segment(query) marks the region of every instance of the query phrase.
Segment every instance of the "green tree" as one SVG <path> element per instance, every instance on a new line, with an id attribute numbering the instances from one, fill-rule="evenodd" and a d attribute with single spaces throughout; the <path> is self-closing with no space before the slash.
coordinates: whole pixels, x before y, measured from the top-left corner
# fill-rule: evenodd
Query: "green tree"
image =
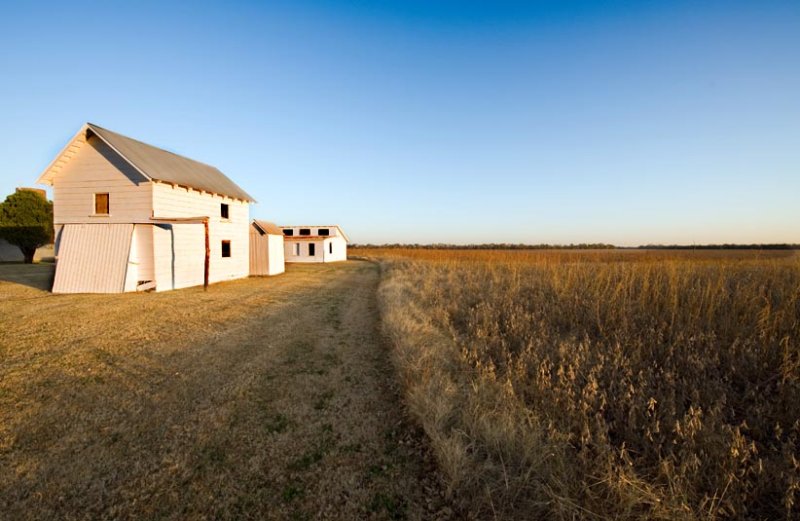
<path id="1" fill-rule="evenodd" d="M 32 263 L 37 248 L 52 242 L 54 233 L 53 224 L 53 204 L 37 192 L 29 190 L 19 190 L 6 198 L 4 202 L 0 203 L 0 238 L 4 238 L 7 242 L 20 248 L 24 256 L 25 263 Z"/>

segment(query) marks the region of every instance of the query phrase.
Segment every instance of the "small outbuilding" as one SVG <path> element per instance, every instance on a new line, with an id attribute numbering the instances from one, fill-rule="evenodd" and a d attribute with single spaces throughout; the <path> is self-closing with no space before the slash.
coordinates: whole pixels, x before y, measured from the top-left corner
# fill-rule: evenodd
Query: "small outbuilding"
<path id="1" fill-rule="evenodd" d="M 250 276 L 276 275 L 285 272 L 284 253 L 284 237 L 281 229 L 271 222 L 257 220 L 253 220 L 250 229 Z"/>
<path id="2" fill-rule="evenodd" d="M 320 263 L 342 261 L 347 260 L 347 246 L 349 239 L 338 225 L 326 225 L 322 226 L 281 226 L 284 237 L 285 262 L 308 263 Z"/>

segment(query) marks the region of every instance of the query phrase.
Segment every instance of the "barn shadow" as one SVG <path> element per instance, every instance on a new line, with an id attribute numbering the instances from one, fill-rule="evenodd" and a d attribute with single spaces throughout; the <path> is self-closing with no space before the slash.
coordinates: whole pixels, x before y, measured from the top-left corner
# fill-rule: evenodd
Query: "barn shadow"
<path id="1" fill-rule="evenodd" d="M 16 263 L 0 263 L 0 281 L 23 285 L 36 289 L 44 291 L 51 291 L 55 272 L 55 264 L 46 262 L 32 264 Z"/>

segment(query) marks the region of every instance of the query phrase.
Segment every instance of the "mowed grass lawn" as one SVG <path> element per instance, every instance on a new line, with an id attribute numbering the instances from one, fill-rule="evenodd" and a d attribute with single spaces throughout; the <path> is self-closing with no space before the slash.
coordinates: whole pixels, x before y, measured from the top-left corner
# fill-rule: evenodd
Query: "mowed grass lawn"
<path id="1" fill-rule="evenodd" d="M 333 265 L 291 266 L 283 276 L 251 279 L 164 293 L 109 295 L 53 295 L 44 290 L 53 274 L 51 265 L 0 265 L 0 517 L 7 519 L 392 519 L 441 517 L 448 509 L 442 503 L 438 478 L 420 436 L 404 420 L 387 351 L 381 337 L 375 299 L 379 273 L 374 264 L 352 261 Z"/>

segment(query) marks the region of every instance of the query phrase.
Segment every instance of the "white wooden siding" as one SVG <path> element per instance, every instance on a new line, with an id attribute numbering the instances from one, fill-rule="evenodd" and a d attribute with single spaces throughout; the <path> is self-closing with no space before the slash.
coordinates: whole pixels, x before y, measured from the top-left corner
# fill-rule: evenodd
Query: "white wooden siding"
<path id="1" fill-rule="evenodd" d="M 156 291 L 163 291 L 194 286 L 203 284 L 204 278 L 204 267 L 205 243 L 204 228 L 202 224 L 164 224 L 153 226 L 153 248 Z"/>
<path id="2" fill-rule="evenodd" d="M 209 273 L 209 283 L 246 277 L 249 275 L 249 204 L 242 201 L 182 187 L 177 187 L 163 183 L 153 183 L 153 209 L 156 217 L 209 217 L 210 262 Z M 228 239 L 231 243 L 231 258 L 222 258 L 221 242 Z M 229 205 L 229 219 L 222 219 L 220 213 L 222 203 Z M 204 248 L 200 255 L 200 261 L 204 260 Z M 202 225 L 194 225 L 199 227 L 202 232 Z"/>
<path id="3" fill-rule="evenodd" d="M 152 214 L 152 192 L 151 183 L 121 158 L 103 142 L 96 137 L 92 137 L 86 142 L 79 136 L 68 149 L 69 154 L 59 160 L 57 172 L 53 180 L 54 224 L 81 223 L 124 223 L 147 222 Z M 109 216 L 94 216 L 94 193 L 109 193 Z"/>
<path id="4" fill-rule="evenodd" d="M 285 272 L 284 253 L 284 244 L 283 237 L 279 235 L 262 234 L 256 229 L 254 225 L 250 226 L 250 261 L 249 265 L 250 275 L 276 275 Z"/>
<path id="5" fill-rule="evenodd" d="M 64 226 L 60 242 L 60 249 L 53 287 L 53 293 L 115 293 L 124 291 L 133 228 L 133 224 L 71 224 Z"/>

